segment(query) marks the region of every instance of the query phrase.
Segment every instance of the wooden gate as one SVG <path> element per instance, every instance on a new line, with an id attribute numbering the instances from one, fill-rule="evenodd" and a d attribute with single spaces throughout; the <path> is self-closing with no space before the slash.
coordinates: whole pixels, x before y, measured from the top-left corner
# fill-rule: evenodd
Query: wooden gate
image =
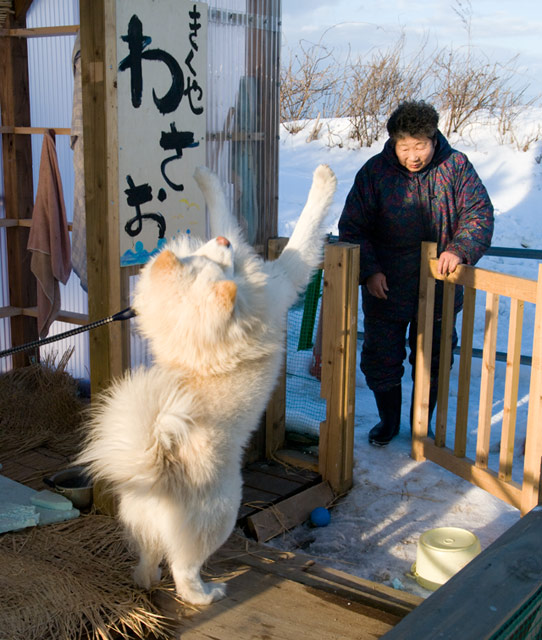
<path id="1" fill-rule="evenodd" d="M 412 448 L 412 455 L 415 460 L 429 459 L 443 467 L 520 509 L 522 515 L 541 502 L 542 423 L 542 263 L 536 281 L 460 264 L 454 273 L 445 277 L 437 274 L 436 243 L 423 243 L 420 287 Z M 523 316 L 524 302 L 534 303 L 536 307 L 524 463 L 521 483 L 512 479 Z M 496 356 L 498 310 L 500 296 L 510 297 L 510 308 L 503 417 L 498 470 L 488 468 Z M 486 313 L 475 460 L 466 457 L 468 413 L 476 291 L 486 291 Z M 464 299 L 459 368 L 458 399 L 453 449 L 446 447 L 451 345 L 454 311 L 454 293 L 456 285 L 464 285 Z M 431 350 L 436 280 L 444 280 L 439 381 L 435 430 L 435 440 L 427 437 L 428 425 Z"/>

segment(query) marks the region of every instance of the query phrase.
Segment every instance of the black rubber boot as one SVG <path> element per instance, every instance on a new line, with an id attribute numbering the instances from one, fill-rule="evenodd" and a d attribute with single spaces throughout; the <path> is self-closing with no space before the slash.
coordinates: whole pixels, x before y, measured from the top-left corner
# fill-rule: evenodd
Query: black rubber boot
<path id="1" fill-rule="evenodd" d="M 401 407 L 402 400 L 401 385 L 396 385 L 387 391 L 381 392 L 373 392 L 374 394 L 380 418 L 380 422 L 371 429 L 368 436 L 369 443 L 378 446 L 385 446 L 398 434 L 400 429 Z"/>
<path id="2" fill-rule="evenodd" d="M 437 401 L 438 386 L 436 385 L 430 387 L 429 405 L 428 420 L 428 437 L 434 439 L 435 435 L 431 427 L 431 422 L 434 411 Z M 412 433 L 413 426 L 414 398 L 414 387 L 413 385 L 411 397 L 410 417 L 411 435 Z"/>

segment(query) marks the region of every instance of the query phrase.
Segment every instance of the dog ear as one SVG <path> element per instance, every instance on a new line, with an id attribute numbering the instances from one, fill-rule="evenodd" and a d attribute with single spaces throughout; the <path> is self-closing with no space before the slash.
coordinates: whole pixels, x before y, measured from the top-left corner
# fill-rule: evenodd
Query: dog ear
<path id="1" fill-rule="evenodd" d="M 153 276 L 162 277 L 171 275 L 173 272 L 181 267 L 181 263 L 171 251 L 166 249 L 161 252 L 160 253 L 152 264 L 152 272 Z"/>
<path id="2" fill-rule="evenodd" d="M 223 280 L 215 283 L 215 294 L 218 305 L 225 311 L 231 313 L 235 304 L 237 289 L 235 282 L 228 280 Z"/>

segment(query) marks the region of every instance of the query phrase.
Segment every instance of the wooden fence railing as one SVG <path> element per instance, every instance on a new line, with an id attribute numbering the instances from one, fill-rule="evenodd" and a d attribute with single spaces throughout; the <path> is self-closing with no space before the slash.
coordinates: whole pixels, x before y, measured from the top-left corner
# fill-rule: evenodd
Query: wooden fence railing
<path id="1" fill-rule="evenodd" d="M 412 450 L 412 457 L 417 460 L 428 459 L 484 489 L 521 510 L 522 515 L 541 502 L 542 419 L 542 263 L 539 268 L 537 281 L 462 265 L 451 275 L 444 277 L 437 274 L 436 244 L 423 242 L 419 306 Z M 522 482 L 512 480 L 523 320 L 524 302 L 536 304 L 528 410 Z M 498 470 L 488 467 L 494 385 L 499 299 L 501 295 L 510 298 L 510 308 L 503 417 Z M 475 459 L 466 458 L 467 430 L 476 291 L 486 291 L 486 313 Z M 456 419 L 453 449 L 446 447 L 451 345 L 454 310 L 454 291 L 456 285 L 464 285 L 464 296 Z M 444 280 L 439 381 L 434 441 L 427 437 L 431 348 L 436 280 Z"/>
<path id="2" fill-rule="evenodd" d="M 342 494 L 351 488 L 353 481 L 353 461 L 354 439 L 356 358 L 359 270 L 359 246 L 340 242 L 326 245 L 323 268 L 324 280 L 322 306 L 323 310 L 321 397 L 326 400 L 326 420 L 320 424 L 319 452 L 318 459 L 296 452 L 283 450 L 285 435 L 286 371 L 281 375 L 274 393 L 267 407 L 265 427 L 265 452 L 268 457 L 275 457 L 291 464 L 319 471 L 323 479 L 329 482 L 335 494 Z M 268 257 L 273 260 L 279 255 L 288 239 L 279 238 L 268 241 Z"/>

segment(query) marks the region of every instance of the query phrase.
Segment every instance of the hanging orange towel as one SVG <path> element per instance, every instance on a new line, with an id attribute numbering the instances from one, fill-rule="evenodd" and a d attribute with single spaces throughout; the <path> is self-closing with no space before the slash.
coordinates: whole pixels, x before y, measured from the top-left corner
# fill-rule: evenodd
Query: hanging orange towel
<path id="1" fill-rule="evenodd" d="M 40 339 L 45 337 L 60 308 L 60 294 L 59 281 L 66 285 L 71 269 L 70 242 L 60 173 L 57 158 L 54 131 L 50 130 L 44 134 L 40 164 L 38 185 L 27 249 L 32 252 L 31 269 L 38 281 L 37 299 L 38 303 L 38 331 Z"/>

